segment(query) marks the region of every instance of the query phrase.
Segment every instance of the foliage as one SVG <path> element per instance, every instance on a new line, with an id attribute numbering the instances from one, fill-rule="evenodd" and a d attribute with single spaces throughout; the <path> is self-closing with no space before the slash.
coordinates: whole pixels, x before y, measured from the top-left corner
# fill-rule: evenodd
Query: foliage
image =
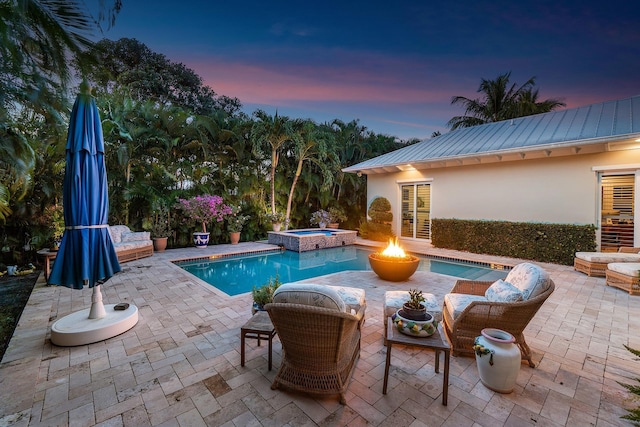
<path id="1" fill-rule="evenodd" d="M 421 303 L 425 301 L 425 299 L 421 290 L 413 289 L 408 290 L 410 299 L 405 303 L 408 307 L 417 310 L 419 310 L 424 307 Z"/>
<path id="2" fill-rule="evenodd" d="M 65 223 L 63 213 L 63 207 L 60 205 L 53 205 L 46 208 L 44 214 L 44 220 L 48 223 L 51 234 L 51 238 L 55 241 L 60 241 L 64 233 L 65 227 Z"/>
<path id="3" fill-rule="evenodd" d="M 549 99 L 542 101 L 538 101 L 538 90 L 534 89 L 535 83 L 535 76 L 531 78 L 518 88 L 516 83 L 510 85 L 510 72 L 498 76 L 495 80 L 482 79 L 478 92 L 483 93 L 484 99 L 471 99 L 461 96 L 456 96 L 452 98 L 451 104 L 462 104 L 465 108 L 465 116 L 454 116 L 447 124 L 452 130 L 468 127 L 551 111 L 566 104 L 556 99 Z"/>
<path id="4" fill-rule="evenodd" d="M 312 213 L 310 220 L 310 224 L 312 225 L 316 225 L 320 226 L 321 224 L 325 226 L 331 222 L 331 217 L 328 211 L 321 209 L 317 211 Z"/>
<path id="5" fill-rule="evenodd" d="M 476 253 L 504 256 L 568 265 L 572 265 L 576 251 L 592 251 L 596 250 L 595 229 L 593 225 L 552 224 L 497 221 L 486 221 L 432 218 L 432 244 L 436 247 Z"/>
<path id="6" fill-rule="evenodd" d="M 225 219 L 227 223 L 227 228 L 229 232 L 238 232 L 242 231 L 244 225 L 248 220 L 251 216 L 241 214 L 241 206 L 230 206 L 230 213 L 226 215 Z"/>
<path id="7" fill-rule="evenodd" d="M 272 302 L 274 293 L 282 283 L 280 282 L 279 278 L 276 274 L 275 280 L 271 277 L 267 283 L 259 287 L 254 287 L 252 290 L 252 294 L 253 300 L 258 306 L 263 307 L 264 305 Z"/>
<path id="8" fill-rule="evenodd" d="M 340 223 L 344 222 L 347 218 L 347 217 L 343 209 L 339 207 L 333 206 L 329 207 L 328 211 L 330 218 L 331 219 L 329 223 Z"/>
<path id="9" fill-rule="evenodd" d="M 184 216 L 184 221 L 190 224 L 201 224 L 202 228 L 202 232 L 207 232 L 206 224 L 210 223 L 215 220 L 218 223 L 223 221 L 227 215 L 231 215 L 232 211 L 230 207 L 223 203 L 222 197 L 215 195 L 207 195 L 196 196 L 189 199 L 179 199 L 176 207 L 182 211 Z"/>
<path id="10" fill-rule="evenodd" d="M 372 222 L 379 224 L 389 223 L 393 220 L 393 215 L 391 209 L 391 205 L 387 198 L 381 197 L 376 197 L 372 202 L 369 208 L 368 214 Z"/>
<path id="11" fill-rule="evenodd" d="M 362 220 L 359 226 L 359 235 L 364 239 L 376 241 L 387 242 L 391 238 L 395 237 L 392 231 L 391 224 L 386 224 L 376 223 L 372 221 Z"/>
<path id="12" fill-rule="evenodd" d="M 281 223 L 285 220 L 285 215 L 281 212 L 276 211 L 275 213 L 267 213 L 265 216 L 267 220 L 268 221 L 272 223 L 272 224 Z"/>
<path id="13" fill-rule="evenodd" d="M 149 230 L 153 238 L 161 238 L 170 237 L 172 233 L 171 222 L 171 215 L 168 207 L 165 203 L 161 202 L 157 202 L 152 213 L 151 224 Z"/>
<path id="14" fill-rule="evenodd" d="M 635 427 L 640 427 L 640 407 L 628 410 L 628 413 L 620 418 L 630 420 Z M 636 396 L 640 396 L 640 386 L 622 383 L 618 381 L 618 383 L 624 387 Z M 640 350 L 637 350 L 624 345 L 626 349 L 637 357 L 640 357 Z M 640 382 L 640 378 L 634 378 L 639 382 Z"/>

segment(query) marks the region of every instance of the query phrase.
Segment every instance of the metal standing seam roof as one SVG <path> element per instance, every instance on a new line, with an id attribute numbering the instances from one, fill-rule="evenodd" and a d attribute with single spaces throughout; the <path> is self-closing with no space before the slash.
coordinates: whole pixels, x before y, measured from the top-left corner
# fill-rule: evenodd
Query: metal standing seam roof
<path id="1" fill-rule="evenodd" d="M 502 153 L 536 151 L 544 150 L 552 147 L 556 149 L 561 147 L 568 148 L 628 139 L 640 137 L 640 95 L 633 97 L 524 117 L 455 130 L 434 138 L 428 139 L 343 169 L 346 172 L 388 172 L 394 170 L 402 170 L 402 165 L 420 164 L 465 158 L 498 155 Z"/>

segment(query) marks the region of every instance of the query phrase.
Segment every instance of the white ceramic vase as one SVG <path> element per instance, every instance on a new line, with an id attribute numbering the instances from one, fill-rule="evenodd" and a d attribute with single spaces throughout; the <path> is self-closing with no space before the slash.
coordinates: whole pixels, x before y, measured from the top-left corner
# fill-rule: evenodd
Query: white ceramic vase
<path id="1" fill-rule="evenodd" d="M 515 386 L 521 362 L 521 354 L 519 349 L 515 342 L 515 338 L 509 333 L 502 330 L 490 328 L 486 328 L 481 331 L 481 336 L 476 337 L 474 344 L 474 348 L 478 371 L 481 381 L 487 388 L 500 393 L 508 393 L 512 392 Z"/>

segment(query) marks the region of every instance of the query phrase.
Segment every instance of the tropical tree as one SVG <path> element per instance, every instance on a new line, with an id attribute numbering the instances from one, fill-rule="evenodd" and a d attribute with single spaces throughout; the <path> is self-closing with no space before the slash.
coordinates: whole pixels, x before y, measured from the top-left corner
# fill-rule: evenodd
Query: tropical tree
<path id="1" fill-rule="evenodd" d="M 170 61 L 165 55 L 151 51 L 145 44 L 133 39 L 123 38 L 116 41 L 103 39 L 89 49 L 89 54 L 98 58 L 101 66 L 86 72 L 86 76 L 97 86 L 99 93 L 108 92 L 126 87 L 133 99 L 140 101 L 154 100 L 162 104 L 170 103 L 187 109 L 198 115 L 213 114 L 221 110 L 231 115 L 239 112 L 241 105 L 238 99 L 218 95 L 209 87 L 204 85 L 201 77 L 183 64 Z"/>
<path id="2" fill-rule="evenodd" d="M 288 142 L 293 140 L 296 136 L 296 128 L 299 127 L 300 122 L 293 121 L 285 116 L 279 116 L 276 110 L 275 116 L 269 116 L 264 110 L 256 110 L 252 115 L 258 120 L 254 122 L 251 132 L 251 140 L 256 153 L 266 150 L 270 153 L 270 182 L 271 196 L 270 201 L 272 214 L 276 214 L 276 171 L 283 146 Z"/>
<path id="3" fill-rule="evenodd" d="M 339 164 L 335 156 L 330 150 L 332 147 L 333 134 L 328 126 L 324 125 L 319 126 L 314 122 L 310 120 L 306 120 L 302 124 L 299 131 L 299 137 L 294 138 L 294 143 L 291 149 L 292 158 L 296 159 L 296 166 L 288 197 L 287 206 L 285 216 L 285 226 L 287 227 L 289 223 L 291 211 L 296 185 L 302 173 L 305 162 L 312 162 L 319 168 L 322 173 L 323 180 L 322 189 L 326 190 L 332 187 L 335 167 L 332 164 Z"/>
<path id="4" fill-rule="evenodd" d="M 566 105 L 558 99 L 549 99 L 542 101 L 538 101 L 538 90 L 534 89 L 536 77 L 532 77 L 519 87 L 516 83 L 510 84 L 511 71 L 498 76 L 495 80 L 481 79 L 481 83 L 477 92 L 482 93 L 483 98 L 471 99 L 461 96 L 453 96 L 450 104 L 462 104 L 465 109 L 465 115 L 453 117 L 447 124 L 452 129 L 468 127 L 551 111 Z"/>

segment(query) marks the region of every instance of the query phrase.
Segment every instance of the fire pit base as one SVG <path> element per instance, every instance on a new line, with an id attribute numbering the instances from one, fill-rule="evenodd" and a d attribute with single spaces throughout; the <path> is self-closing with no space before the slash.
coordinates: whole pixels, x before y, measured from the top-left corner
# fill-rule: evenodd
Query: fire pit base
<path id="1" fill-rule="evenodd" d="M 414 274 L 418 267 L 420 259 L 414 256 L 409 255 L 406 259 L 402 259 L 385 256 L 375 253 L 369 255 L 369 262 L 373 271 L 382 279 L 388 281 L 397 282 L 406 281 Z"/>

